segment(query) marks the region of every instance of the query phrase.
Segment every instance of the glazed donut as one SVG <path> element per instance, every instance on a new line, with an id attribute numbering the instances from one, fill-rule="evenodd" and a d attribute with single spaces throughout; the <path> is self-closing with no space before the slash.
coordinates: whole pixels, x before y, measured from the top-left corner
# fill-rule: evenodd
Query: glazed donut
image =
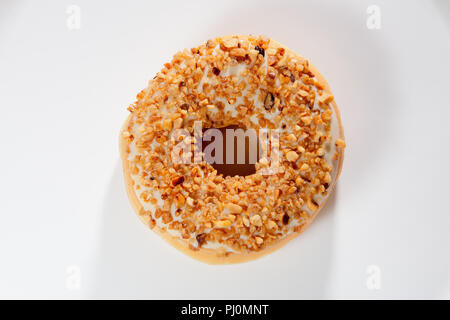
<path id="1" fill-rule="evenodd" d="M 238 263 L 254 259 L 276 250 L 304 231 L 315 217 L 334 188 L 342 166 L 345 143 L 339 112 L 327 82 L 311 63 L 277 42 L 262 36 L 228 36 L 210 40 L 195 48 L 177 53 L 137 96 L 137 101 L 127 109 L 131 112 L 120 133 L 120 149 L 127 193 L 133 207 L 143 222 L 179 250 L 198 260 L 212 264 Z M 222 128 L 232 125 L 261 132 L 263 128 L 278 133 L 269 144 L 271 157 L 261 156 L 255 164 L 255 172 L 246 176 L 225 176 L 203 159 L 191 161 L 199 147 L 195 134 L 195 123 L 200 121 L 204 128 Z M 174 151 L 181 140 L 187 144 L 190 152 L 183 156 L 184 162 L 174 161 Z M 183 134 L 174 137 L 174 132 L 182 130 Z M 260 147 L 267 152 L 269 147 Z"/>

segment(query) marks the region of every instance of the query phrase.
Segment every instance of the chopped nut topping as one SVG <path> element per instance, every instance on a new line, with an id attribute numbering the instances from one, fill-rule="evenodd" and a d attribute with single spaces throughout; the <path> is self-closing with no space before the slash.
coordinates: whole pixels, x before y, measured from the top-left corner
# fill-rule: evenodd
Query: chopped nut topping
<path id="1" fill-rule="evenodd" d="M 329 103 L 333 101 L 333 97 L 322 80 L 318 78 L 307 60 L 298 57 L 263 37 L 250 36 L 211 39 L 201 46 L 177 53 L 137 96 L 137 101 L 128 108 L 132 115 L 122 134 L 133 185 L 140 203 L 153 206 L 154 210 L 139 212 L 151 228 L 156 225 L 163 230 L 169 230 L 193 250 L 198 250 L 208 242 L 220 256 L 226 256 L 233 251 L 242 252 L 261 250 L 293 232 L 300 232 L 311 218 L 310 213 L 318 210 L 319 204 L 313 199 L 320 199 L 320 206 L 336 176 L 329 155 L 336 161 L 342 154 L 342 150 L 329 147 L 334 144 L 339 148 L 345 148 L 345 141 L 332 136 L 331 125 L 334 110 Z M 213 166 L 205 162 L 177 164 L 169 156 L 180 141 L 188 142 L 188 150 L 182 159 L 194 159 L 198 153 L 198 139 L 194 137 L 194 121 L 201 121 L 204 128 L 220 128 L 233 125 L 248 129 L 279 129 L 279 139 L 270 142 L 270 146 L 279 148 L 279 165 L 275 173 L 267 175 L 265 171 L 272 168 L 275 159 L 268 154 L 259 158 L 255 165 L 256 173 L 246 176 L 224 176 L 216 171 Z M 177 137 L 170 131 L 182 128 L 186 133 Z"/>

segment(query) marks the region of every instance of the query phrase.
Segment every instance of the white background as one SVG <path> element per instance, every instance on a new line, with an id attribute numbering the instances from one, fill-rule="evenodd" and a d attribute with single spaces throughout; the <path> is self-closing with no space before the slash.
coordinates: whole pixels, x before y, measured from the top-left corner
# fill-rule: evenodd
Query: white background
<path id="1" fill-rule="evenodd" d="M 449 141 L 450 3 L 446 1 L 341 1 L 243 1 L 2 1 L 0 5 L 0 139 L 1 143 L 0 216 L 0 298 L 378 298 L 450 298 L 450 276 Z M 182 255 L 145 227 L 134 214 L 126 198 L 118 150 L 118 132 L 127 115 L 126 107 L 135 100 L 135 96 L 176 51 L 195 46 L 210 38 L 225 34 L 267 34 L 312 61 L 329 82 L 341 111 L 348 146 L 343 169 L 336 191 L 311 227 L 301 236 L 273 254 L 254 262 L 229 266 L 209 266 Z M 69 31 L 66 10 L 71 3 L 81 8 L 81 29 Z M 366 25 L 369 5 L 378 5 L 381 11 L 381 30 L 369 30 Z M 380 279 L 379 286 L 366 286 L 375 278 Z"/>

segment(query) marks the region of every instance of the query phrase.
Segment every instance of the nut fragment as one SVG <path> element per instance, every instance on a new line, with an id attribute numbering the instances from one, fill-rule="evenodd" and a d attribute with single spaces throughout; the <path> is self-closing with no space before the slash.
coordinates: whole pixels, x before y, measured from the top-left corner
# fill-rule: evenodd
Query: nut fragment
<path id="1" fill-rule="evenodd" d="M 299 90 L 299 94 L 303 97 L 307 97 L 309 94 L 309 93 L 303 90 Z"/>
<path id="2" fill-rule="evenodd" d="M 295 82 L 295 77 L 291 72 L 290 77 L 291 82 Z"/>
<path id="3" fill-rule="evenodd" d="M 336 140 L 336 144 L 338 147 L 345 148 L 346 146 L 346 144 L 344 140 L 342 139 L 338 139 Z"/>
<path id="4" fill-rule="evenodd" d="M 274 103 L 274 97 L 272 93 L 268 92 L 265 98 L 264 103 L 264 107 L 266 110 L 270 110 L 273 107 Z"/>
<path id="5" fill-rule="evenodd" d="M 307 203 L 308 208 L 313 212 L 316 212 L 314 211 L 318 210 L 318 206 L 319 207 L 317 203 L 312 198 L 308 198 Z"/>
<path id="6" fill-rule="evenodd" d="M 213 67 L 212 71 L 214 75 L 218 76 L 220 73 L 221 72 L 220 69 L 216 68 L 218 67 Z"/>
<path id="7" fill-rule="evenodd" d="M 223 45 L 227 48 L 234 48 L 238 46 L 238 39 L 234 38 L 230 38 L 232 39 L 227 39 L 223 41 Z"/>
<path id="8" fill-rule="evenodd" d="M 271 231 L 272 231 L 276 230 L 278 226 L 277 225 L 273 220 L 270 220 L 267 224 L 267 229 Z"/>
<path id="9" fill-rule="evenodd" d="M 289 151 L 286 155 L 287 160 L 291 162 L 292 162 L 296 161 L 299 157 L 299 155 L 294 151 Z"/>
<path id="10" fill-rule="evenodd" d="M 183 110 L 187 111 L 189 108 L 189 104 L 187 103 L 182 103 L 184 104 L 180 105 L 180 109 Z"/>
<path id="11" fill-rule="evenodd" d="M 232 203 L 227 203 L 223 206 L 227 209 L 232 213 L 237 214 L 242 212 L 242 207 L 236 204 Z"/>
<path id="12" fill-rule="evenodd" d="M 261 227 L 262 225 L 262 223 L 261 216 L 257 214 L 255 215 L 253 215 L 250 219 L 250 223 L 258 227 Z"/>
<path id="13" fill-rule="evenodd" d="M 215 221 L 215 225 L 218 227 L 223 228 L 227 227 L 231 225 L 231 221 L 229 220 L 218 220 L 220 221 Z"/>
<path id="14" fill-rule="evenodd" d="M 325 104 L 330 102 L 333 101 L 334 97 L 331 95 L 327 93 L 324 93 L 319 99 L 319 103 L 323 103 Z"/>
<path id="15" fill-rule="evenodd" d="M 262 238 L 257 236 L 256 238 L 255 236 L 255 240 L 257 245 L 261 245 L 264 241 Z"/>
<path id="16" fill-rule="evenodd" d="M 180 193 L 176 195 L 176 204 L 177 208 L 178 208 L 182 207 L 185 203 L 185 197 Z"/>
<path id="17" fill-rule="evenodd" d="M 173 126 L 176 130 L 177 129 L 181 128 L 181 127 L 183 123 L 183 119 L 181 118 L 177 118 L 175 121 L 174 119 Z"/>
<path id="18" fill-rule="evenodd" d="M 305 163 L 304 162 L 300 168 L 300 171 L 307 171 L 309 169 L 309 165 Z"/>
<path id="19" fill-rule="evenodd" d="M 187 197 L 186 200 L 187 205 L 191 206 L 191 208 L 194 204 L 194 200 L 190 197 Z"/>
<path id="20" fill-rule="evenodd" d="M 175 178 L 172 181 L 172 185 L 175 186 L 176 186 L 183 183 L 185 179 L 184 176 L 179 176 Z"/>
<path id="21" fill-rule="evenodd" d="M 323 156 L 325 154 L 325 150 L 323 148 L 319 148 L 317 151 L 317 155 L 319 156 Z"/>
<path id="22" fill-rule="evenodd" d="M 297 138 L 294 134 L 291 134 L 287 136 L 287 140 L 290 142 L 294 142 L 298 139 Z"/>
<path id="23" fill-rule="evenodd" d="M 310 116 L 305 116 L 301 117 L 301 119 L 305 125 L 309 125 L 312 121 L 312 117 Z"/>
<path id="24" fill-rule="evenodd" d="M 237 58 L 241 58 L 238 60 L 241 60 L 245 58 L 246 54 L 247 54 L 245 50 L 241 48 L 235 48 L 230 51 L 230 56 Z"/>
<path id="25" fill-rule="evenodd" d="M 299 176 L 298 176 L 295 181 L 295 182 L 297 186 L 301 186 L 303 184 L 304 180 Z"/>
<path id="26" fill-rule="evenodd" d="M 172 120 L 170 119 L 165 119 L 162 124 L 163 129 L 168 130 L 168 131 L 172 129 Z"/>
<path id="27" fill-rule="evenodd" d="M 287 194 L 292 194 L 296 192 L 297 188 L 294 186 L 290 187 L 287 191 Z"/>
<path id="28" fill-rule="evenodd" d="M 255 50 L 257 50 L 259 54 L 261 54 L 264 58 L 265 54 L 265 50 L 262 48 L 258 46 L 255 46 Z"/>
<path id="29" fill-rule="evenodd" d="M 198 246 L 202 246 L 206 241 L 207 234 L 205 233 L 201 233 L 197 235 L 196 238 L 198 245 Z"/>

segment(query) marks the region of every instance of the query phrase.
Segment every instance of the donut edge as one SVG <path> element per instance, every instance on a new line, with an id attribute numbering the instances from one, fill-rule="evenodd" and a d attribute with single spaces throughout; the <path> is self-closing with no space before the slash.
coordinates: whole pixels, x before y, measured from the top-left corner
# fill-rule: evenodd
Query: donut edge
<path id="1" fill-rule="evenodd" d="M 297 233 L 295 232 L 285 237 L 258 251 L 238 253 L 232 252 L 220 256 L 216 250 L 201 247 L 194 250 L 189 247 L 189 244 L 171 235 L 166 231 L 156 226 L 151 229 L 175 248 L 194 259 L 210 265 L 243 263 L 257 259 L 269 254 L 279 249 L 298 236 L 306 230 L 327 202 L 334 189 L 342 169 L 344 154 L 344 148 L 336 148 L 339 156 L 336 174 L 328 193 L 316 211 Z M 134 191 L 128 158 L 127 146 L 127 142 L 122 133 L 127 131 L 132 114 L 130 114 L 127 118 L 119 134 L 119 148 L 122 164 L 126 190 L 127 195 L 135 212 L 143 223 L 148 226 L 150 221 L 144 215 L 138 214 L 144 209 L 142 205 L 139 201 Z M 324 89 L 327 93 L 332 94 L 329 85 L 325 79 L 308 59 L 310 69 Z M 339 138 L 345 140 L 343 128 L 339 110 L 334 98 L 330 103 L 332 106 L 337 118 L 339 127 Z M 285 46 L 270 38 L 270 46 L 274 48 L 283 48 L 291 54 L 301 59 L 305 59 Z M 237 36 L 232 35 L 219 38 L 223 39 L 231 38 Z M 238 39 L 245 39 L 247 36 L 238 35 Z"/>

